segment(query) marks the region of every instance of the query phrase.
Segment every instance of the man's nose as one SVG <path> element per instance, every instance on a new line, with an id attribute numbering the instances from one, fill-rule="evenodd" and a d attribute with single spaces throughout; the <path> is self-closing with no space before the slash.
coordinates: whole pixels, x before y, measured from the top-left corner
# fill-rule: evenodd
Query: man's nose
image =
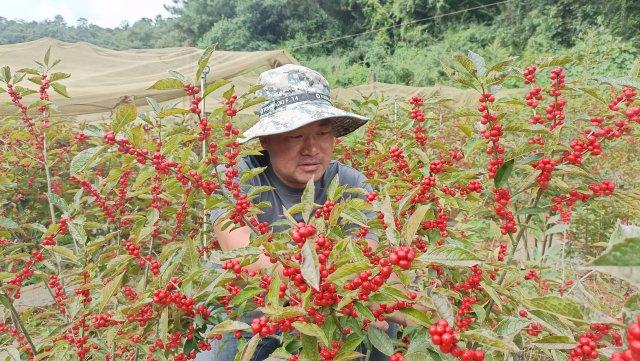
<path id="1" fill-rule="evenodd" d="M 302 154 L 307 155 L 314 155 L 318 153 L 318 138 L 312 135 L 304 138 L 304 143 L 302 149 Z"/>

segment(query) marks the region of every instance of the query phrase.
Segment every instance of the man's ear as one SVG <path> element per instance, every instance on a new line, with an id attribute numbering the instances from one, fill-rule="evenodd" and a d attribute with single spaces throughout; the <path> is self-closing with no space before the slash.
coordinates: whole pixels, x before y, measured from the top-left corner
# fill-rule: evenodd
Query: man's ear
<path id="1" fill-rule="evenodd" d="M 270 137 L 268 136 L 262 136 L 258 138 L 263 149 L 268 150 L 268 148 L 270 144 Z"/>

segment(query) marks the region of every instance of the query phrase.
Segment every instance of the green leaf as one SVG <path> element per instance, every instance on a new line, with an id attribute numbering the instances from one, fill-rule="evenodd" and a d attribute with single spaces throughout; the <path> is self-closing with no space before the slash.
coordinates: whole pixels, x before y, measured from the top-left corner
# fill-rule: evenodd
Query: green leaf
<path id="1" fill-rule="evenodd" d="M 143 167 L 141 171 L 140 171 L 131 187 L 131 190 L 134 191 L 138 190 L 146 180 L 148 180 L 155 173 L 155 169 L 152 167 Z"/>
<path id="2" fill-rule="evenodd" d="M 127 270 L 121 273 L 110 281 L 106 285 L 100 292 L 100 298 L 98 303 L 97 308 L 95 313 L 97 314 L 102 312 L 104 308 L 107 304 L 119 290 L 122 283 L 123 278 Z"/>
<path id="3" fill-rule="evenodd" d="M 207 332 L 207 336 L 223 334 L 239 330 L 249 330 L 250 326 L 243 322 L 227 319 L 217 324 L 214 328 Z"/>
<path id="4" fill-rule="evenodd" d="M 268 167 L 257 167 L 253 168 L 250 168 L 243 172 L 241 177 L 239 183 L 242 184 L 246 183 L 248 180 L 253 178 L 264 172 L 267 168 Z"/>
<path id="5" fill-rule="evenodd" d="M 225 79 L 219 79 L 217 80 L 216 80 L 212 83 L 207 85 L 204 90 L 203 94 L 203 98 L 207 96 L 216 90 L 225 85 L 229 83 L 229 81 Z"/>
<path id="6" fill-rule="evenodd" d="M 460 65 L 462 65 L 465 70 L 471 75 L 475 77 L 477 75 L 478 71 L 475 65 L 472 60 L 468 57 L 460 53 L 455 53 L 454 52 L 453 57 Z"/>
<path id="7" fill-rule="evenodd" d="M 399 311 L 404 314 L 421 326 L 424 327 L 428 327 L 432 325 L 432 321 L 428 316 L 427 314 L 416 309 L 412 308 L 404 308 Z"/>
<path id="8" fill-rule="evenodd" d="M 275 273 L 272 280 L 271 284 L 270 284 L 266 299 L 266 302 L 268 306 L 279 305 L 279 290 L 282 283 L 279 273 Z"/>
<path id="9" fill-rule="evenodd" d="M 52 252 L 61 256 L 76 264 L 80 264 L 76 256 L 71 249 L 68 248 L 63 246 L 51 246 L 53 247 L 49 247 L 49 248 Z"/>
<path id="10" fill-rule="evenodd" d="M 502 188 L 506 184 L 508 179 L 512 173 L 514 163 L 514 159 L 505 162 L 496 173 L 494 179 L 494 184 L 496 188 Z"/>
<path id="11" fill-rule="evenodd" d="M 410 217 L 403 230 L 402 235 L 406 243 L 410 245 L 420 225 L 424 218 L 426 213 L 431 209 L 431 206 L 424 204 L 425 205 L 420 205 Z"/>
<path id="12" fill-rule="evenodd" d="M 329 347 L 329 341 L 323 330 L 319 326 L 315 324 L 305 323 L 297 321 L 291 324 L 300 332 L 305 335 L 315 337 L 327 347 Z"/>
<path id="13" fill-rule="evenodd" d="M 259 342 L 261 339 L 259 334 L 255 334 L 249 341 L 245 346 L 242 351 L 242 352 L 237 355 L 241 356 L 239 360 L 242 361 L 249 361 L 252 359 L 253 355 L 254 354 Z"/>
<path id="14" fill-rule="evenodd" d="M 502 352 L 518 352 L 519 348 L 510 340 L 506 340 L 488 330 L 472 330 L 460 334 L 460 339 L 476 342 Z"/>
<path id="15" fill-rule="evenodd" d="M 185 115 L 190 113 L 190 111 L 186 109 L 180 108 L 171 108 L 169 109 L 163 110 L 156 114 L 159 119 L 162 119 L 170 116 L 179 115 Z"/>
<path id="16" fill-rule="evenodd" d="M 2 71 L 1 73 L 4 78 L 4 81 L 8 83 L 11 79 L 11 74 L 10 67 L 8 66 L 4 66 L 3 68 L 2 66 Z"/>
<path id="17" fill-rule="evenodd" d="M 187 237 L 183 256 L 182 257 L 183 263 L 191 269 L 195 269 L 199 264 L 199 255 L 195 246 L 196 238 L 194 237 Z"/>
<path id="18" fill-rule="evenodd" d="M 394 351 L 392 340 L 390 338 L 386 333 L 374 325 L 370 325 L 368 329 L 367 334 L 369 340 L 374 347 L 385 355 L 389 356 L 393 355 Z"/>
<path id="19" fill-rule="evenodd" d="M 255 296 L 259 294 L 264 290 L 259 287 L 252 284 L 252 286 L 248 286 L 242 289 L 238 294 L 234 296 L 230 303 L 231 305 L 236 306 L 241 304 L 245 302 Z"/>
<path id="20" fill-rule="evenodd" d="M 159 325 L 159 337 L 162 339 L 166 339 L 168 335 L 169 326 L 168 317 L 169 308 L 168 307 L 164 307 L 161 314 Z"/>
<path id="21" fill-rule="evenodd" d="M 233 86 L 231 87 L 223 93 L 223 98 L 227 100 L 229 100 L 233 95 L 235 91 L 235 86 Z"/>
<path id="22" fill-rule="evenodd" d="M 215 45 L 209 45 L 204 51 L 198 61 L 198 67 L 195 76 L 195 80 L 199 81 L 205 68 L 208 64 L 215 47 Z"/>
<path id="23" fill-rule="evenodd" d="M 538 310 L 529 310 L 529 315 L 531 316 L 531 320 L 541 324 L 552 333 L 558 335 L 563 335 L 567 336 L 572 337 L 573 333 L 571 329 L 569 329 L 565 323 L 556 316 L 547 312 Z"/>
<path id="24" fill-rule="evenodd" d="M 571 337 L 559 335 L 561 336 L 547 336 L 537 340 L 533 342 L 534 345 L 540 348 L 549 350 L 554 349 L 567 349 L 565 350 L 573 349 L 576 345 L 576 343 Z"/>
<path id="25" fill-rule="evenodd" d="M 319 353 L 318 349 L 317 338 L 309 336 L 302 334 L 301 337 L 301 343 L 302 349 L 299 357 L 303 360 L 313 361 L 317 361 L 319 357 Z"/>
<path id="26" fill-rule="evenodd" d="M 523 329 L 531 323 L 529 320 L 522 318 L 509 317 L 502 320 L 500 322 L 495 329 L 496 334 L 503 337 L 513 338 L 517 334 Z"/>
<path id="27" fill-rule="evenodd" d="M 302 256 L 301 274 L 307 283 L 312 287 L 317 290 L 319 290 L 320 278 L 320 274 L 318 257 L 315 250 L 315 243 L 313 239 L 308 239 L 305 243 L 301 250 Z"/>
<path id="28" fill-rule="evenodd" d="M 148 89 L 164 90 L 175 89 L 183 89 L 183 82 L 173 78 L 167 78 L 156 81 L 152 86 L 151 85 Z"/>
<path id="29" fill-rule="evenodd" d="M 632 238 L 627 238 L 620 242 L 616 243 L 586 266 L 587 268 L 612 275 L 636 285 L 640 285 L 640 251 L 640 237 L 634 237 Z"/>
<path id="30" fill-rule="evenodd" d="M 446 296 L 436 292 L 431 294 L 431 298 L 433 302 L 434 307 L 441 318 L 447 320 L 450 324 L 454 324 L 454 312 L 453 307 Z"/>
<path id="31" fill-rule="evenodd" d="M 314 208 L 315 200 L 315 184 L 314 179 L 312 176 L 307 183 L 305 188 L 301 197 L 301 202 L 303 209 L 302 214 L 303 220 L 304 218 L 305 223 L 308 223 Z"/>
<path id="32" fill-rule="evenodd" d="M 67 92 L 66 87 L 65 85 L 55 82 L 53 82 L 50 84 L 56 93 L 57 93 L 67 98 L 71 98 L 70 97 Z"/>
<path id="33" fill-rule="evenodd" d="M 476 254 L 463 248 L 447 246 L 441 246 L 443 247 L 431 248 L 418 259 L 427 263 L 434 263 L 452 266 L 472 266 L 480 262 Z"/>
<path id="34" fill-rule="evenodd" d="M 345 278 L 358 274 L 372 267 L 370 263 L 365 261 L 361 261 L 353 263 L 348 263 L 341 266 L 328 276 L 326 280 L 328 282 L 338 282 Z"/>
<path id="35" fill-rule="evenodd" d="M 51 48 L 51 46 L 49 46 L 44 56 L 44 64 L 48 66 L 49 64 Z"/>
<path id="36" fill-rule="evenodd" d="M 560 233 L 564 232 L 570 228 L 570 224 L 556 224 L 548 229 L 545 233 L 545 235 L 551 235 L 556 233 Z"/>
<path id="37" fill-rule="evenodd" d="M 472 61 L 475 68 L 476 70 L 477 68 L 477 73 L 479 76 L 483 76 L 486 72 L 486 63 L 484 58 L 478 54 L 470 50 L 468 50 L 468 58 Z"/>
<path id="38" fill-rule="evenodd" d="M 583 323 L 584 319 L 582 312 L 578 303 L 565 296 L 566 297 L 550 296 L 539 297 L 527 300 L 524 301 L 528 308 L 541 310 L 549 313 L 575 321 Z"/>
<path id="39" fill-rule="evenodd" d="M 115 113 L 115 119 L 112 124 L 113 130 L 117 132 L 130 123 L 137 117 L 137 109 L 133 102 L 124 102 L 116 106 L 114 113 Z"/>
<path id="40" fill-rule="evenodd" d="M 38 71 L 32 68 L 23 68 L 16 71 L 18 72 L 33 75 L 40 75 Z"/>
<path id="41" fill-rule="evenodd" d="M 72 75 L 71 74 L 60 72 L 55 72 L 50 75 L 49 81 L 52 82 L 63 79 L 68 78 Z"/>
<path id="42" fill-rule="evenodd" d="M 255 105 L 263 103 L 268 99 L 265 97 L 253 97 L 255 98 L 251 98 L 242 103 L 242 104 L 239 109 L 239 110 L 243 110 Z"/>
<path id="43" fill-rule="evenodd" d="M 0 227 L 7 229 L 15 229 L 19 228 L 19 224 L 12 220 L 8 218 L 4 217 L 0 217 Z"/>
<path id="44" fill-rule="evenodd" d="M 70 223 L 69 224 L 69 232 L 75 242 L 81 245 L 83 245 L 86 243 L 87 237 L 86 233 L 82 225 L 77 224 L 74 222 Z"/>

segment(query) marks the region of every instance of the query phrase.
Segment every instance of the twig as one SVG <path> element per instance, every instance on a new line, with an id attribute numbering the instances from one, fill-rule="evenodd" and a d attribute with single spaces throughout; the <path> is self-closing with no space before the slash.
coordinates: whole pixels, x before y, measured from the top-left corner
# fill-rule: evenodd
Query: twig
<path id="1" fill-rule="evenodd" d="M 37 350 L 30 336 L 21 320 L 17 311 L 10 297 L 4 293 L 0 293 L 0 297 L 2 297 L 6 299 L 9 306 L 10 311 L 14 320 L 14 322 L 21 330 L 31 347 L 34 354 L 37 354 Z"/>

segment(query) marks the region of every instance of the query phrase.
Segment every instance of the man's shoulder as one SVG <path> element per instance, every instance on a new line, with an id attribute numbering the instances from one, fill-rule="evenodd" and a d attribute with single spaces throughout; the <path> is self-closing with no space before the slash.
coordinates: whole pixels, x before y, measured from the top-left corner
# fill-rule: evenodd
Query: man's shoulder
<path id="1" fill-rule="evenodd" d="M 360 186 L 367 180 L 366 176 L 361 172 L 355 168 L 349 165 L 343 163 L 337 160 L 332 160 L 329 168 L 336 169 L 331 176 L 332 177 L 336 175 L 339 177 L 339 184 L 343 185 Z"/>

